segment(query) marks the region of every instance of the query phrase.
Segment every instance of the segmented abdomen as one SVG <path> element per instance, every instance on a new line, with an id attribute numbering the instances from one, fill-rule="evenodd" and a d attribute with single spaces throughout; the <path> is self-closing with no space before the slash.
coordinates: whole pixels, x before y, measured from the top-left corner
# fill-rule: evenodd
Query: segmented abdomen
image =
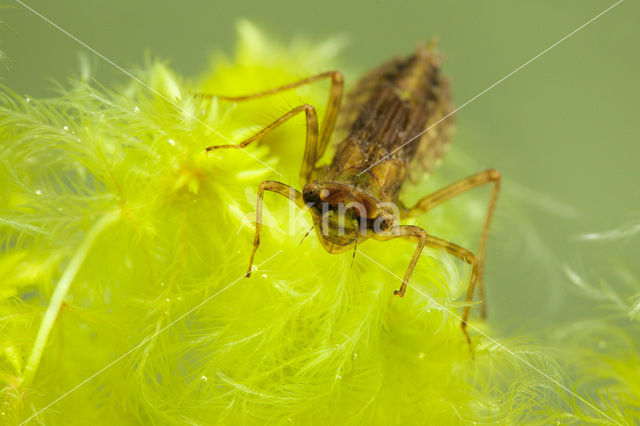
<path id="1" fill-rule="evenodd" d="M 395 59 L 371 72 L 361 79 L 349 95 L 343 108 L 341 126 L 348 129 L 348 136 L 338 145 L 336 155 L 330 168 L 334 177 L 347 170 L 365 170 L 377 163 L 387 161 L 402 162 L 405 167 L 409 166 L 414 160 L 421 165 L 423 172 L 429 172 L 436 166 L 448 147 L 453 128 L 453 117 L 444 118 L 453 111 L 448 80 L 441 75 L 440 68 L 441 56 L 432 48 L 419 47 L 413 56 L 402 59 Z M 404 179 L 404 173 L 399 177 L 397 173 L 392 177 Z"/>

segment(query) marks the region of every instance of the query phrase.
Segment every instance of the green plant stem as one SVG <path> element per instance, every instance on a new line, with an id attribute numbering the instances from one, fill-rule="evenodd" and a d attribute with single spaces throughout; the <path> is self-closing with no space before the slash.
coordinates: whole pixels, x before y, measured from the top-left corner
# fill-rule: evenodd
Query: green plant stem
<path id="1" fill-rule="evenodd" d="M 91 228 L 77 251 L 67 266 L 54 291 L 51 300 L 40 325 L 34 344 L 32 351 L 29 357 L 23 373 L 23 386 L 27 387 L 31 384 L 36 372 L 49 336 L 64 300 L 74 279 L 98 236 L 111 224 L 120 218 L 120 213 L 108 213 L 99 219 Z"/>

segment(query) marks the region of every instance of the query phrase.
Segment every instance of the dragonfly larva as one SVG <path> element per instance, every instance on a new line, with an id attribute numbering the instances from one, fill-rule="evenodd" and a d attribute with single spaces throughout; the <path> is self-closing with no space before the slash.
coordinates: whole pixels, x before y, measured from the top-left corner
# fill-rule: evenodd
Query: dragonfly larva
<path id="1" fill-rule="evenodd" d="M 218 98 L 238 102 L 271 95 L 325 79 L 330 80 L 329 101 L 320 127 L 315 108 L 308 104 L 297 106 L 248 139 L 236 145 L 209 146 L 206 151 L 227 148 L 244 148 L 295 116 L 304 113 L 306 118 L 306 142 L 299 176 L 302 191 L 280 182 L 267 179 L 258 188 L 255 234 L 247 275 L 250 275 L 254 257 L 260 243 L 263 195 L 267 190 L 288 198 L 299 207 L 310 211 L 317 235 L 325 250 L 330 253 L 341 253 L 371 238 L 383 241 L 399 238 L 414 239 L 417 245 L 400 287 L 393 293 L 402 297 L 424 246 L 444 250 L 470 264 L 472 269 L 466 300 L 470 302 L 477 286 L 482 304 L 482 316 L 487 316 L 482 276 L 488 232 L 500 185 L 500 173 L 495 170 L 487 170 L 468 177 L 424 197 L 411 207 L 405 207 L 398 196 L 412 162 L 418 162 L 424 172 L 432 171 L 445 153 L 453 128 L 453 110 L 448 81 L 441 73 L 441 57 L 433 45 L 425 46 L 420 45 L 412 55 L 393 59 L 364 76 L 349 94 L 342 110 L 343 76 L 339 71 L 330 71 L 279 87 L 250 95 Z M 464 192 L 485 184 L 494 184 L 477 253 L 430 234 L 418 226 L 400 224 L 401 219 L 421 214 Z M 348 130 L 346 137 L 337 144 L 333 160 L 327 165 L 317 165 L 328 146 L 339 116 Z M 466 337 L 471 342 L 466 329 L 470 308 L 467 304 L 462 315 L 462 328 Z M 212 97 L 217 95 L 198 94 L 203 97 Z"/>

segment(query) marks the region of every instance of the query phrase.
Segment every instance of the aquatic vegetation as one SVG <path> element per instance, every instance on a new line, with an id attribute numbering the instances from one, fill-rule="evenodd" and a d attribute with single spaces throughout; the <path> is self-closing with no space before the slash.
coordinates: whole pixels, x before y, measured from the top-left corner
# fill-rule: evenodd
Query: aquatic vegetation
<path id="1" fill-rule="evenodd" d="M 287 200 L 273 198 L 264 217 L 263 240 L 252 278 L 243 278 L 253 233 L 255 187 L 277 169 L 285 179 L 295 180 L 302 155 L 304 123 L 288 125 L 251 150 L 206 154 L 203 147 L 245 138 L 301 100 L 322 107 L 327 90 L 316 86 L 245 105 L 193 98 L 191 92 L 247 93 L 336 67 L 337 40 L 315 45 L 299 41 L 286 48 L 269 40 L 248 23 L 240 23 L 240 42 L 234 59 L 218 58 L 200 80 L 184 79 L 159 60 L 146 65 L 137 74 L 154 92 L 134 82 L 115 90 L 98 85 L 85 73 L 50 99 L 30 99 L 4 88 L 0 96 L 0 241 L 0 415 L 8 425 L 30 420 L 32 424 L 457 424 L 474 422 L 541 423 L 566 419 L 579 410 L 594 419 L 610 421 L 582 402 L 566 396 L 556 383 L 567 383 L 557 362 L 523 338 L 503 345 L 471 331 L 475 344 L 472 357 L 458 320 L 470 270 L 442 252 L 425 252 L 414 272 L 412 290 L 402 299 L 392 296 L 399 279 L 367 259 L 374 259 L 399 275 L 406 267 L 414 246 L 401 242 L 363 244 L 352 268 L 350 252 L 342 256 L 326 254 L 315 237 L 298 244 L 310 225 L 305 215 L 290 214 Z M 429 224 L 452 236 L 464 234 L 484 209 L 481 199 L 462 211 L 446 206 Z M 409 200 L 425 193 L 422 182 L 404 194 Z M 488 326 L 471 322 L 489 335 Z"/>

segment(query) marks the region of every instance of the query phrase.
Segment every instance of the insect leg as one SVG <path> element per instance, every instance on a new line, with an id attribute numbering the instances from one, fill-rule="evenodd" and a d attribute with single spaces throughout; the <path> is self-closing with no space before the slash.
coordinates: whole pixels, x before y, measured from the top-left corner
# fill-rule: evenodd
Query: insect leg
<path id="1" fill-rule="evenodd" d="M 406 271 L 400 288 L 394 291 L 394 295 L 397 295 L 403 298 L 409 280 L 421 253 L 427 241 L 428 237 L 426 231 L 418 226 L 410 225 L 402 225 L 385 234 L 373 234 L 374 239 L 382 241 L 386 241 L 397 238 L 415 238 L 419 241 L 409 266 Z"/>
<path id="2" fill-rule="evenodd" d="M 194 96 L 209 99 L 215 97 L 225 100 L 236 102 L 249 100 L 267 96 L 295 88 L 303 85 L 312 83 L 326 78 L 330 78 L 331 82 L 328 100 L 326 109 L 320 130 L 319 143 L 317 149 L 317 159 L 322 156 L 329 142 L 334 129 L 341 103 L 343 91 L 343 76 L 341 72 L 337 71 L 329 71 L 285 85 L 253 94 L 238 96 L 220 96 L 212 94 L 202 93 L 196 93 Z"/>
<path id="3" fill-rule="evenodd" d="M 493 189 L 487 210 L 486 218 L 483 226 L 477 258 L 478 268 L 478 287 L 479 297 L 482 302 L 481 311 L 482 317 L 485 318 L 487 313 L 484 286 L 482 279 L 488 234 L 500 187 L 501 176 L 499 172 L 491 169 L 469 177 L 450 185 L 427 196 L 422 199 L 412 208 L 405 211 L 405 216 L 414 216 L 420 213 L 425 212 L 442 203 L 462 193 L 485 184 L 494 184 Z M 467 302 L 471 301 L 473 297 L 474 285 L 470 284 L 467 296 Z M 463 317 L 463 326 L 468 318 L 469 310 L 466 306 Z"/>
<path id="4" fill-rule="evenodd" d="M 246 276 L 249 277 L 251 273 L 254 257 L 260 243 L 260 239 L 263 197 L 264 191 L 269 191 L 274 192 L 288 198 L 291 201 L 295 202 L 296 205 L 301 208 L 305 208 L 306 206 L 303 200 L 301 193 L 294 188 L 281 182 L 268 180 L 261 183 L 258 190 L 256 209 L 256 219 L 254 241 L 248 269 Z"/>
<path id="5" fill-rule="evenodd" d="M 472 272 L 467 299 L 470 300 L 469 295 L 473 293 L 474 288 L 479 276 L 479 264 L 477 258 L 468 250 L 448 241 L 427 234 L 425 230 L 417 226 L 411 225 L 401 225 L 387 235 L 383 234 L 373 234 L 374 238 L 378 240 L 389 240 L 397 238 L 414 238 L 418 239 L 418 244 L 411 261 L 406 271 L 400 288 L 394 291 L 394 295 L 404 296 L 408 283 L 417 262 L 424 247 L 426 246 L 438 249 L 443 249 L 448 253 L 459 258 L 472 266 Z M 469 345 L 471 342 L 470 338 L 466 329 L 469 310 L 469 305 L 465 309 L 461 326 Z"/>
<path id="6" fill-rule="evenodd" d="M 206 148 L 206 152 L 218 149 L 237 148 L 243 148 L 262 137 L 299 113 L 304 111 L 306 116 L 306 141 L 303 158 L 303 163 L 300 172 L 300 177 L 301 181 L 306 183 L 309 179 L 313 170 L 318 155 L 317 151 L 318 147 L 318 127 L 317 114 L 314 107 L 308 104 L 304 104 L 293 109 L 244 141 L 236 145 L 233 144 L 210 146 Z"/>

